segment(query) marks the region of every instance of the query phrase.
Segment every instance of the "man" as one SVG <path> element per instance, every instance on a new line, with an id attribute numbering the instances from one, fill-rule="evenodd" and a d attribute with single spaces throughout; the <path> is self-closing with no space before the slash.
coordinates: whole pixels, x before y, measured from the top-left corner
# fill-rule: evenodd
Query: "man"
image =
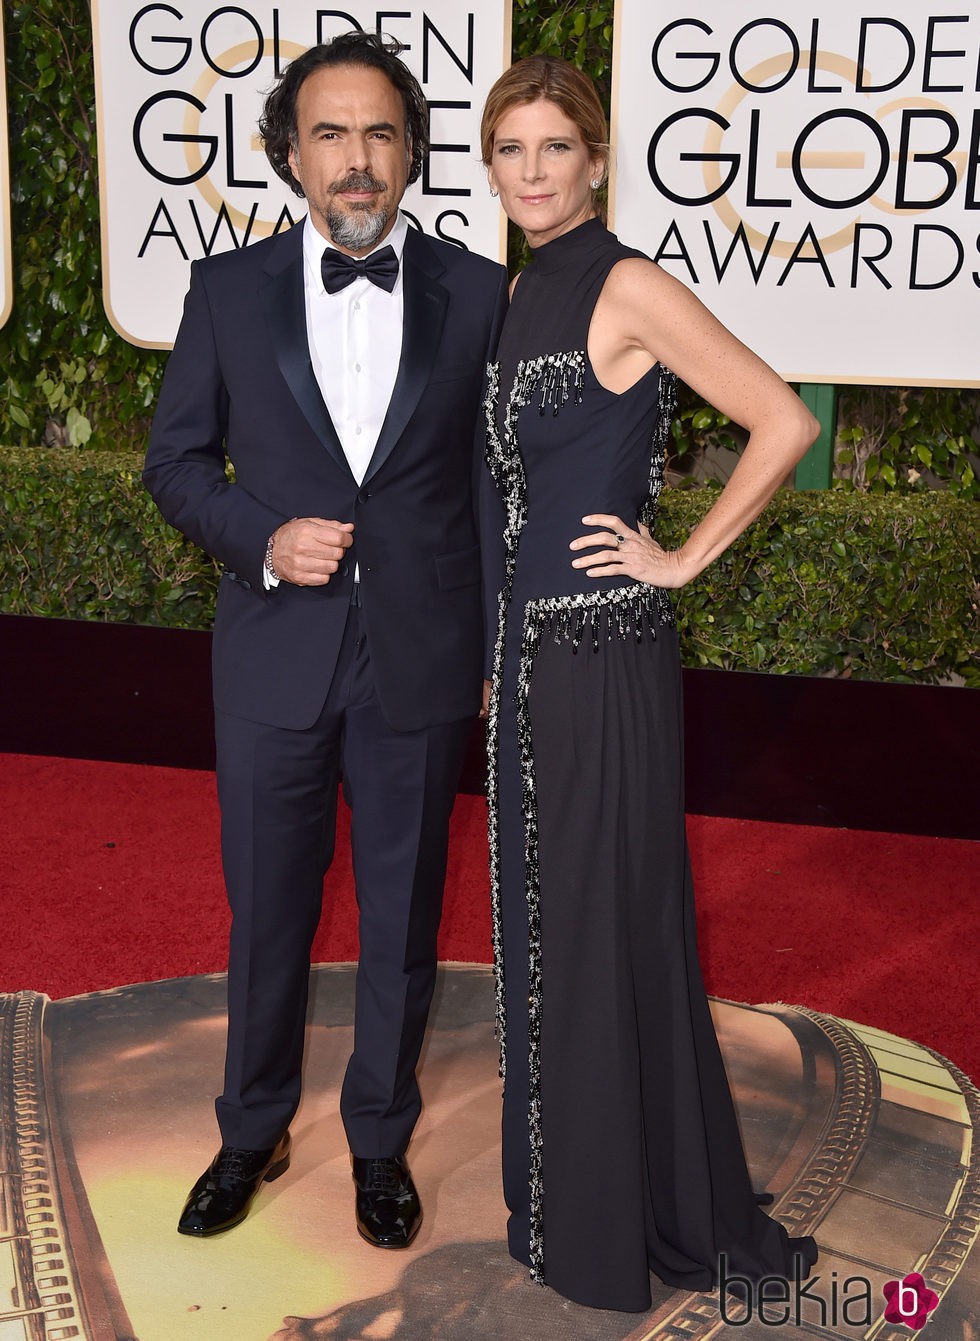
<path id="1" fill-rule="evenodd" d="M 215 615 L 213 674 L 223 865 L 232 914 L 224 1091 L 216 1103 L 222 1149 L 191 1191 L 177 1229 L 208 1236 L 240 1223 L 260 1186 L 289 1167 L 289 1124 L 298 1105 L 311 946 L 333 848 L 339 776 L 352 805 L 352 845 L 361 925 L 353 1046 L 340 1106 L 353 1159 L 357 1229 L 372 1245 L 395 1248 L 412 1242 L 423 1212 L 404 1156 L 421 1104 L 415 1072 L 434 981 L 449 819 L 468 729 L 480 703 L 483 634 L 472 480 L 481 383 L 506 304 L 506 272 L 494 263 L 408 229 L 397 208 L 407 185 L 418 178 L 428 142 L 425 96 L 392 45 L 371 34 L 348 33 L 293 61 L 267 99 L 260 127 L 271 164 L 310 206 L 303 225 L 243 249 L 196 263 L 152 430 L 143 479 L 165 517 L 225 566 Z"/>

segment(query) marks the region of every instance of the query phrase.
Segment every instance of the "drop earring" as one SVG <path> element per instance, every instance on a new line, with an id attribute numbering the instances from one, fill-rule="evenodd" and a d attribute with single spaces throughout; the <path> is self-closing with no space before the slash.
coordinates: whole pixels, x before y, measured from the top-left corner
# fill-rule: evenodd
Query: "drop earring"
<path id="1" fill-rule="evenodd" d="M 498 191 L 491 186 L 489 189 L 490 196 L 495 199 L 498 197 Z"/>

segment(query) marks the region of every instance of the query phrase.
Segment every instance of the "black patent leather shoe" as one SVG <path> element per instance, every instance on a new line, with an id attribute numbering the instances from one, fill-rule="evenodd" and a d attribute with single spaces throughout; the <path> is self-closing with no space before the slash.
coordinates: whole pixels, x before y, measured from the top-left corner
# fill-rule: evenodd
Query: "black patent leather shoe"
<path id="1" fill-rule="evenodd" d="M 288 1130 L 274 1148 L 256 1151 L 223 1145 L 209 1167 L 197 1181 L 189 1194 L 178 1223 L 178 1233 L 203 1237 L 223 1232 L 239 1224 L 246 1216 L 251 1204 L 263 1181 L 270 1182 L 282 1175 L 288 1168 L 290 1160 L 290 1136 Z"/>
<path id="2" fill-rule="evenodd" d="M 414 1240 L 422 1221 L 422 1207 L 404 1157 L 392 1157 L 361 1159 L 355 1156 L 352 1160 L 353 1176 L 356 1187 L 356 1226 L 361 1237 L 374 1246 L 382 1248 L 405 1248 Z"/>

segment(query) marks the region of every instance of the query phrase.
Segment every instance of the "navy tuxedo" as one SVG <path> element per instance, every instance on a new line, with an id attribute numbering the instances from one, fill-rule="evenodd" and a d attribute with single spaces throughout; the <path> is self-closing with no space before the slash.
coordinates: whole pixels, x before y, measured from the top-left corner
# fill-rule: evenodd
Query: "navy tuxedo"
<path id="1" fill-rule="evenodd" d="M 366 479 L 357 487 L 313 374 L 307 341 L 301 225 L 280 236 L 194 264 L 180 332 L 169 362 L 150 440 L 144 479 L 165 517 L 225 566 L 215 619 L 214 693 L 217 710 L 284 727 L 308 727 L 320 710 L 342 638 L 356 561 L 360 566 L 364 613 L 381 704 L 392 727 L 414 728 L 473 714 L 480 703 L 482 636 L 479 589 L 480 569 L 471 492 L 473 440 L 482 381 L 506 302 L 505 271 L 487 260 L 409 229 L 404 252 L 404 330 L 401 363 L 389 408 Z M 262 567 L 267 539 L 279 525 L 298 515 L 354 522 L 354 544 L 344 570 L 325 587 L 263 590 Z M 234 485 L 226 480 L 224 446 L 236 471 Z"/>
<path id="2" fill-rule="evenodd" d="M 354 856 L 361 924 L 355 1040 L 342 1103 L 351 1148 L 362 1157 L 402 1153 L 420 1107 L 414 1072 L 432 988 L 449 815 L 469 721 L 480 704 L 484 634 L 473 480 L 482 384 L 506 305 L 506 276 L 502 266 L 409 229 L 403 253 L 404 318 L 401 360 L 386 417 L 364 481 L 356 484 L 312 371 L 306 325 L 302 226 L 279 236 L 194 264 L 181 327 L 166 371 L 143 476 L 164 517 L 224 565 L 214 626 L 213 675 L 224 869 L 233 918 L 229 971 L 229 1038 L 224 1093 L 217 1106 L 224 1143 L 262 1150 L 275 1144 L 298 1104 L 310 945 L 319 916 L 323 877 L 332 855 L 337 779 L 341 773 L 352 800 Z M 342 567 L 325 586 L 263 588 L 262 568 L 268 536 L 294 516 L 354 522 L 353 542 Z M 351 607 L 355 564 L 359 565 L 360 607 Z"/>

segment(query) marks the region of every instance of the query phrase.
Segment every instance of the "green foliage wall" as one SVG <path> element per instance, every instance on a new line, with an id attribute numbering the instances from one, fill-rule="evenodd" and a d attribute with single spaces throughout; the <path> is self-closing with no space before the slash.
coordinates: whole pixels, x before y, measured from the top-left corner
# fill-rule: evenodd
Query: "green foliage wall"
<path id="1" fill-rule="evenodd" d="M 113 450 L 140 450 L 144 443 L 167 353 L 133 347 L 112 331 L 102 306 L 91 21 L 88 0 L 2 0 L 6 36 L 14 260 L 14 310 L 0 337 L 0 442 L 19 445 L 62 444 Z M 840 484 L 874 492 L 946 484 L 967 498 L 980 495 L 973 473 L 979 408 L 976 394 L 848 388 L 842 396 L 842 432 L 837 446 Z M 591 77 L 607 107 L 610 93 L 613 0 L 513 0 L 513 49 L 516 57 L 544 51 L 571 59 Z M 725 418 L 683 388 L 673 450 L 679 456 L 715 442 L 738 444 Z"/>
<path id="2" fill-rule="evenodd" d="M 139 449 L 144 443 L 167 354 L 133 347 L 115 333 L 103 312 L 91 18 L 86 0 L 5 1 L 3 6 L 6 43 L 14 263 L 14 305 L 11 318 L 0 333 L 0 358 L 4 374 L 0 407 L 0 442 L 33 445 L 45 439 L 110 449 Z"/>
<path id="3" fill-rule="evenodd" d="M 980 667 L 974 634 L 980 559 L 975 542 L 974 506 L 937 491 L 921 497 L 865 497 L 854 493 L 784 491 L 733 546 L 680 594 L 677 605 L 683 657 L 687 665 L 931 683 L 954 678 L 980 686 Z M 141 485 L 139 454 L 7 448 L 0 483 L 0 504 L 5 520 L 0 540 L 0 612 L 145 623 L 187 628 L 210 628 L 218 570 L 213 562 L 164 523 Z M 679 544 L 715 499 L 715 489 L 666 491 L 657 532 L 667 547 Z"/>

